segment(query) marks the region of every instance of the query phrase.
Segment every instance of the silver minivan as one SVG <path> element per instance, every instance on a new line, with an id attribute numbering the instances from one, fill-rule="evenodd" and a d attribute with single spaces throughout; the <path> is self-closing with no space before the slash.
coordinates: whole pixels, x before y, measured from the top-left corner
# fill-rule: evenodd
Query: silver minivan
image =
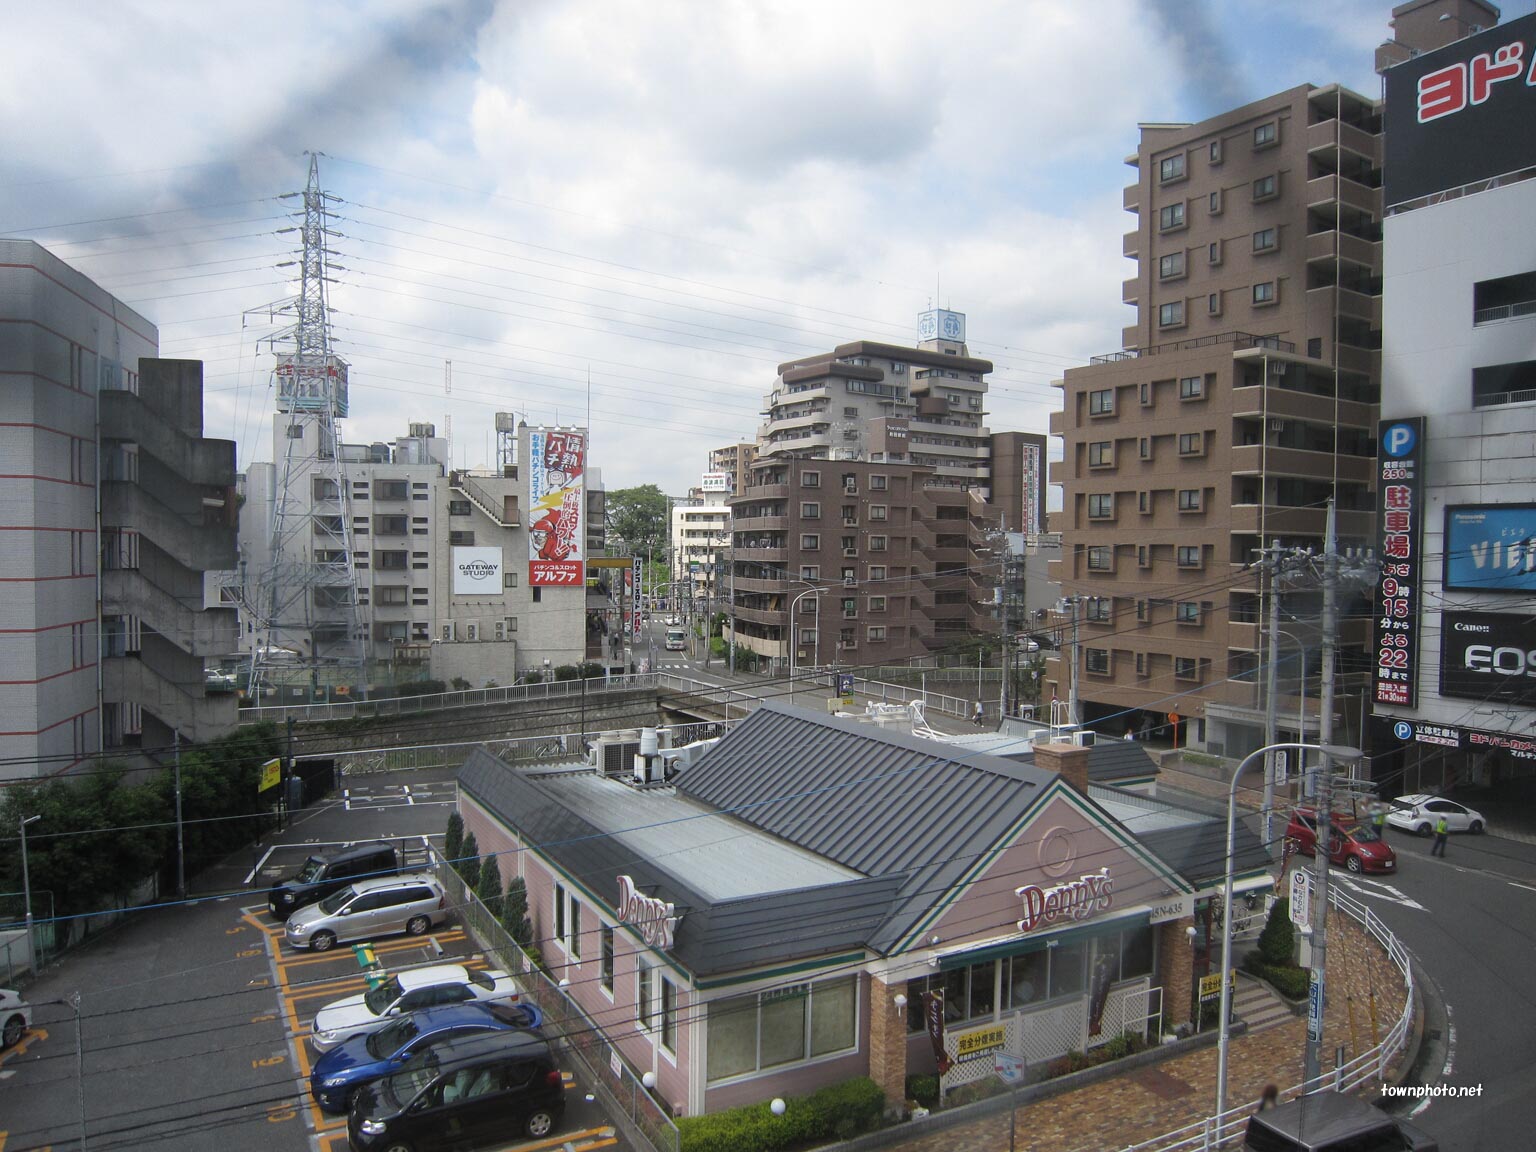
<path id="1" fill-rule="evenodd" d="M 294 914 L 287 922 L 286 939 L 292 947 L 326 951 L 339 942 L 366 940 L 399 932 L 420 936 L 447 917 L 447 901 L 443 888 L 434 877 L 422 873 L 361 880 Z"/>

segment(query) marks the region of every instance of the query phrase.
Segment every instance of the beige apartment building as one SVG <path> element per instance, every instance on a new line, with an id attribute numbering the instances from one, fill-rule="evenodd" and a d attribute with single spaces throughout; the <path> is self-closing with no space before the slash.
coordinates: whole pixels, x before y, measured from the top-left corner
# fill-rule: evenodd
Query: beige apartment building
<path id="1" fill-rule="evenodd" d="M 1077 616 L 1076 678 L 1082 720 L 1114 734 L 1164 728 L 1176 714 L 1180 743 L 1238 756 L 1262 744 L 1266 585 L 1252 565 L 1268 541 L 1322 550 L 1327 498 L 1335 498 L 1341 549 L 1369 543 L 1373 514 L 1372 472 L 1379 393 L 1381 306 L 1380 108 L 1378 102 L 1340 87 L 1307 84 L 1196 124 L 1144 124 L 1123 206 L 1138 218 L 1122 249 L 1139 270 L 1123 284 L 1123 299 L 1138 310 L 1119 350 L 1065 374 L 1062 406 L 1050 429 L 1064 440 L 1064 457 L 1049 478 L 1063 488 L 1062 560 L 1051 566 Z M 1309 594 L 1299 588 L 1283 594 L 1281 732 L 1316 732 L 1316 713 L 1297 719 L 1308 671 L 1316 678 L 1318 647 Z M 1048 665 L 1046 692 L 1068 699 L 1074 656 L 1070 644 Z M 1355 719 L 1337 734 L 1358 739 L 1358 679 L 1345 678 L 1338 713 Z M 1363 622 L 1346 626 L 1342 668 L 1363 659 Z"/>
<path id="2" fill-rule="evenodd" d="M 730 477 L 730 491 L 739 492 L 746 486 L 748 472 L 757 455 L 757 444 L 753 442 L 742 442 L 710 450 L 707 472 L 724 474 Z"/>

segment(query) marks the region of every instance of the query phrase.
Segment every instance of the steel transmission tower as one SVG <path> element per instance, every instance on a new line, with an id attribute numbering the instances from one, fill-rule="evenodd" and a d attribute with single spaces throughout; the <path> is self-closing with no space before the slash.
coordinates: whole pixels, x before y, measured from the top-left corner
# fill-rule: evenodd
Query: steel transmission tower
<path id="1" fill-rule="evenodd" d="M 302 212 L 295 212 L 302 240 L 299 295 L 273 312 L 294 314 L 297 322 L 274 341 L 292 350 L 278 350 L 274 372 L 277 404 L 270 548 L 258 585 L 246 599 L 256 625 L 249 691 L 258 705 L 265 688 L 304 680 L 312 691 L 322 684 L 358 693 L 365 692 L 367 627 L 360 601 L 353 553 L 351 493 L 342 463 L 339 421 L 348 415 L 348 365 L 333 353 L 327 299 L 331 256 L 328 202 L 338 199 L 320 189 L 317 154 L 311 153 L 307 185 L 302 194 Z"/>

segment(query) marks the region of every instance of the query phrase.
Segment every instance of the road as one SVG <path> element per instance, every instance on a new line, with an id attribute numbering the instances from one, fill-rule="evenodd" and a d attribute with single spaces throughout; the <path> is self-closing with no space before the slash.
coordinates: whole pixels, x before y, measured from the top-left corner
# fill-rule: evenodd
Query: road
<path id="1" fill-rule="evenodd" d="M 1492 836 L 1452 836 L 1445 861 L 1427 855 L 1431 841 L 1389 829 L 1388 838 L 1399 856 L 1399 875 L 1384 879 L 1332 874 L 1352 894 L 1368 902 L 1406 946 L 1438 989 L 1449 1014 L 1449 1028 L 1427 1045 L 1427 1066 L 1418 1070 L 1424 1082 L 1479 1088 L 1479 1097 L 1431 1098 L 1405 1110 L 1449 1152 L 1476 1152 L 1531 1147 L 1530 1130 L 1536 1115 L 1536 991 L 1530 976 L 1536 954 L 1536 846 Z"/>

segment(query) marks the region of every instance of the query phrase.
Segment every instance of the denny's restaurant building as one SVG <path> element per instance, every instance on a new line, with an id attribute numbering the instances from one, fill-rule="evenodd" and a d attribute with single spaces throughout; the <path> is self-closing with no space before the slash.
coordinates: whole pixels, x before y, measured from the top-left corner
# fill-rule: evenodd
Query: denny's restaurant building
<path id="1" fill-rule="evenodd" d="M 657 1094 L 679 1114 L 695 1114 L 814 1089 L 856 1075 L 870 1075 L 900 1104 L 906 1074 L 941 1071 L 945 1088 L 1095 1046 L 1127 1030 L 1148 1031 L 1189 1019 L 1193 958 L 1186 927 L 1222 849 L 1223 825 L 1141 797 L 1087 784 L 1085 748 L 1041 744 L 1028 765 L 777 704 L 767 704 L 662 784 L 640 785 L 581 764 L 515 768 L 478 749 L 460 770 L 460 810 L 484 853 L 498 853 L 504 878 L 523 876 L 542 958 L 605 1037 L 612 1056 L 657 1077 Z M 1259 870 L 1269 862 L 1256 843 L 1243 847 Z"/>

